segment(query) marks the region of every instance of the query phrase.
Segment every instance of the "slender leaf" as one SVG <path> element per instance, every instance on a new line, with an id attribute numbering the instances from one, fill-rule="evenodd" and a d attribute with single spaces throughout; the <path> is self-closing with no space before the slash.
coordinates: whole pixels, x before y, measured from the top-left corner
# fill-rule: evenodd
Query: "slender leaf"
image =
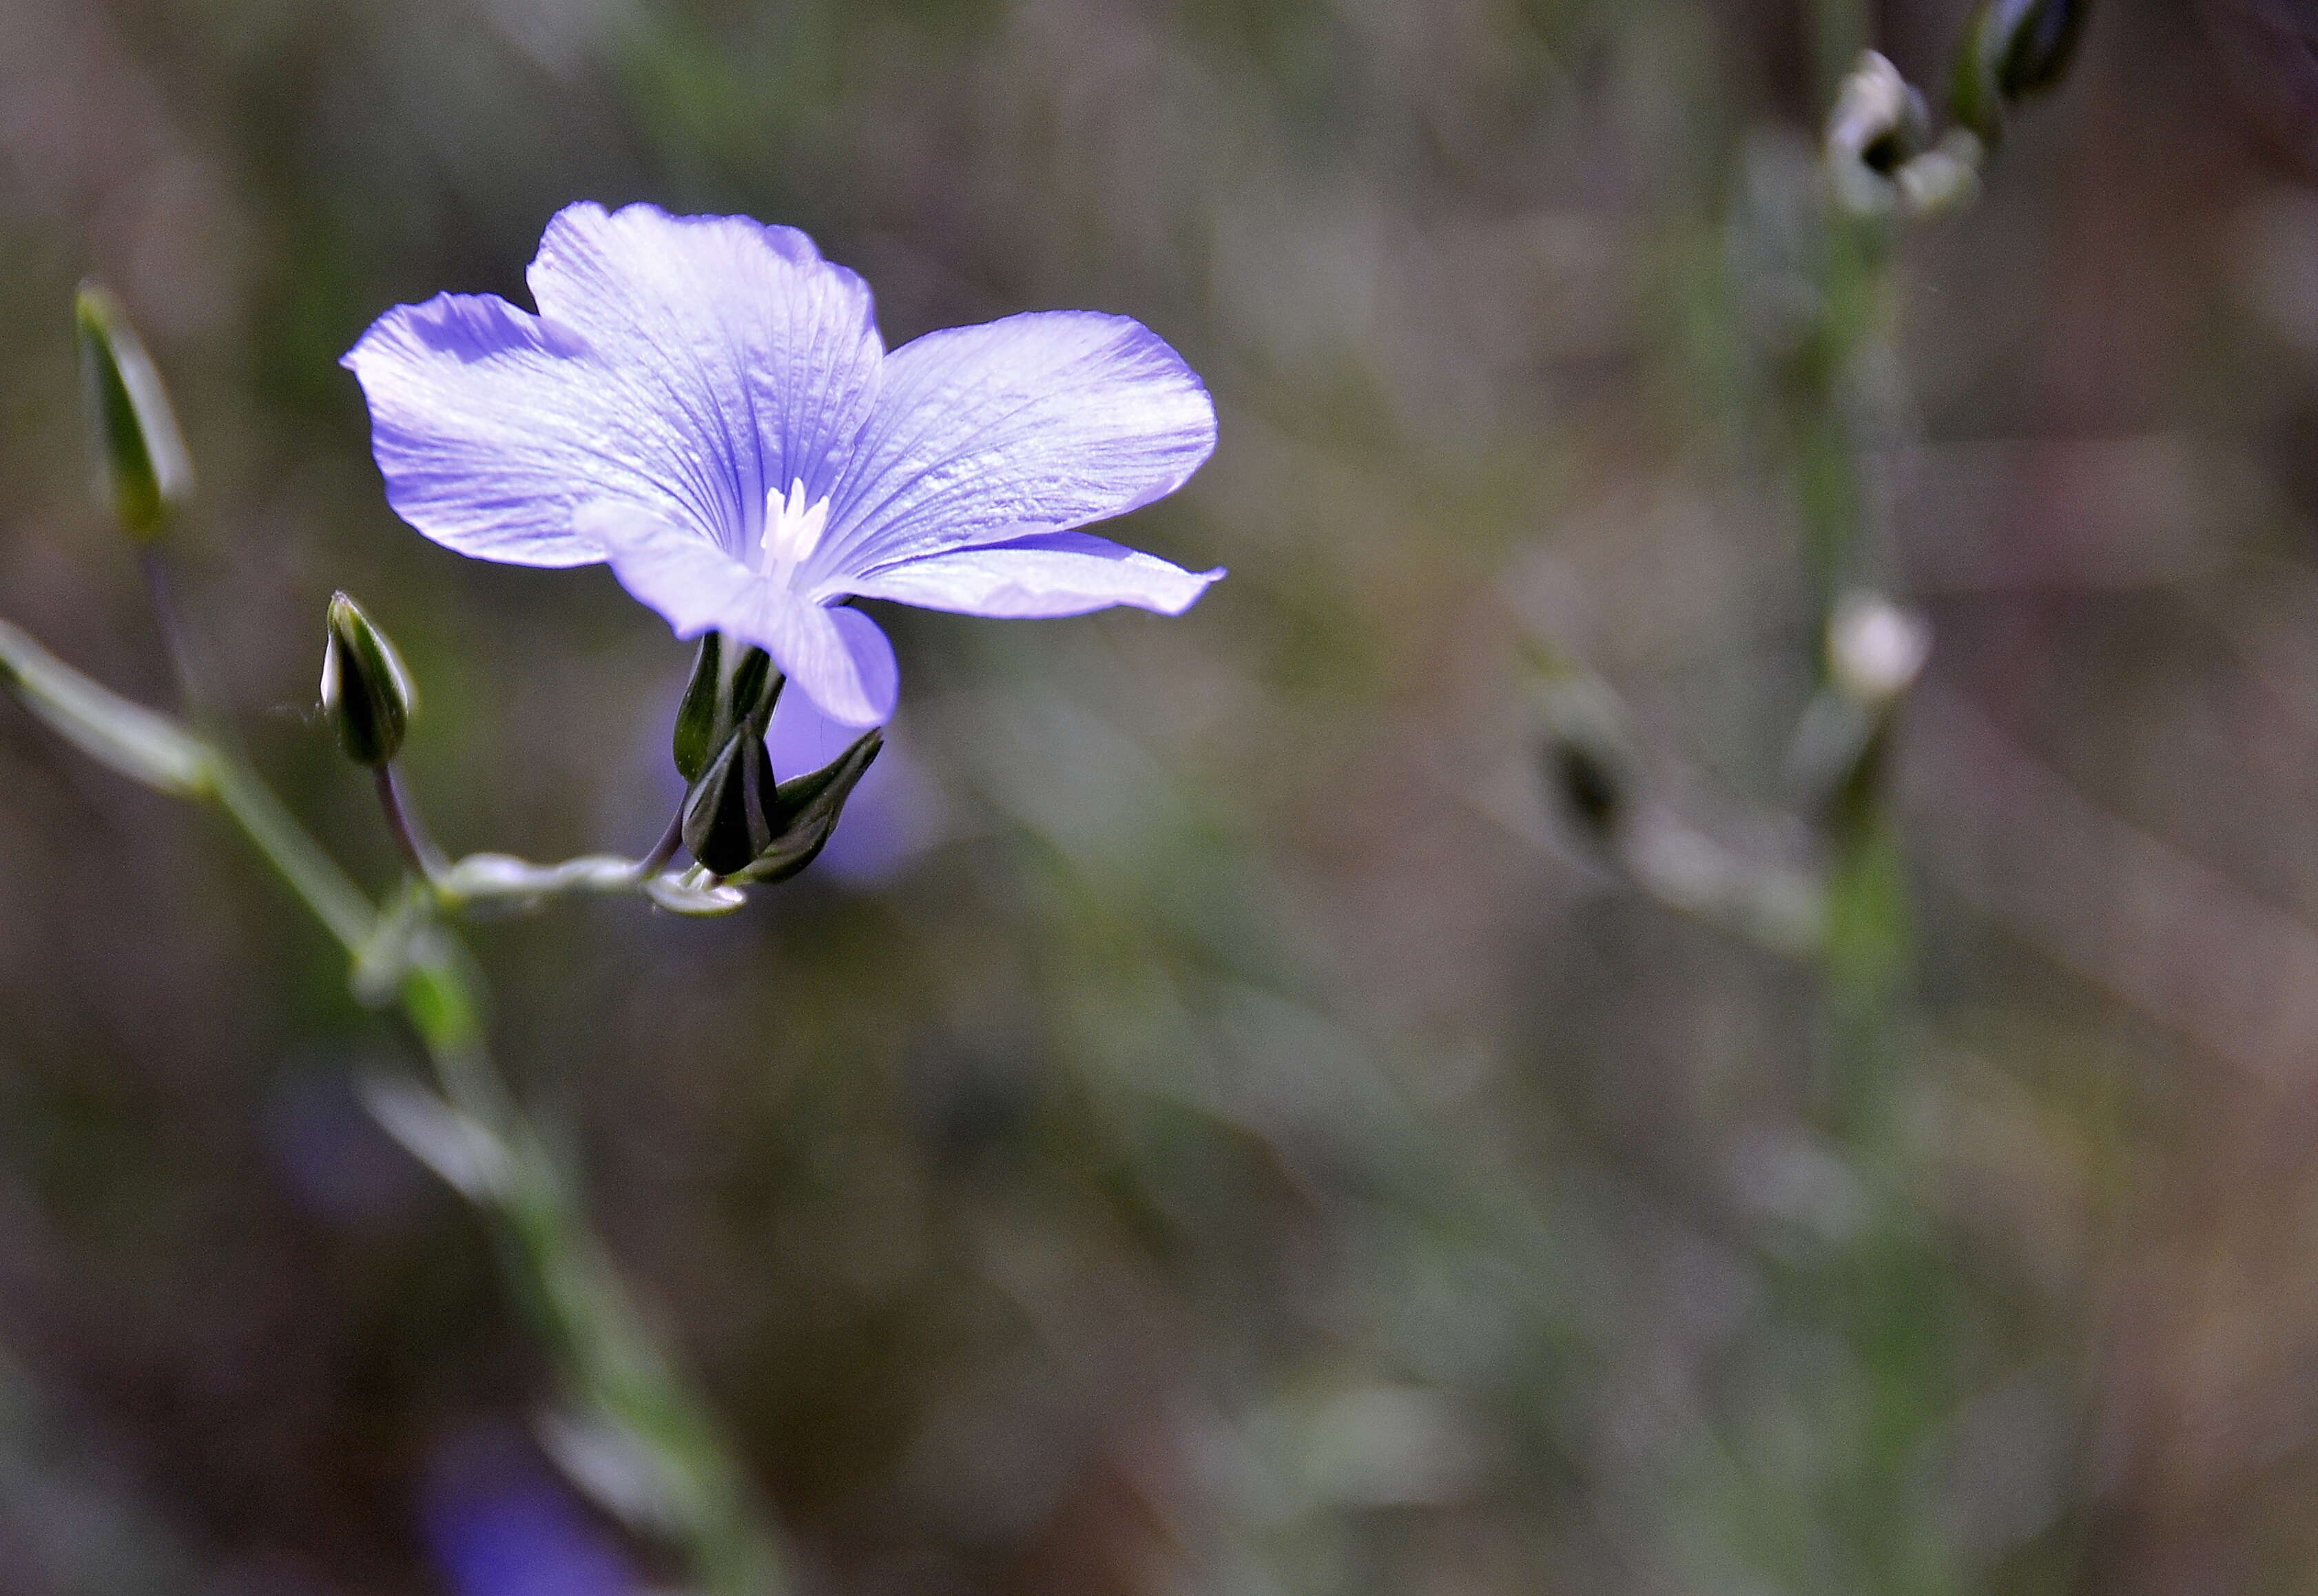
<path id="1" fill-rule="evenodd" d="M 63 663 L 15 625 L 0 621 L 0 677 L 40 719 L 88 756 L 157 790 L 189 797 L 209 796 L 216 790 L 215 759 L 207 745 L 178 722 L 122 698 Z"/>

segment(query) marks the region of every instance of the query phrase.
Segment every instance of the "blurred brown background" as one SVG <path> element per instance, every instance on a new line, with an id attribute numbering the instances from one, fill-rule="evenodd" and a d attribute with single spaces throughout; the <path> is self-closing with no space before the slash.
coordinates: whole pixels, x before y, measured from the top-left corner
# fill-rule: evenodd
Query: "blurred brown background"
<path id="1" fill-rule="evenodd" d="M 1814 289 L 1786 252 L 1810 219 L 1821 67 L 1801 6 L 1647 0 L 0 0 L 0 611 L 125 693 L 169 696 L 131 558 L 89 499 L 67 305 L 84 273 L 121 291 L 174 386 L 203 483 L 180 548 L 195 632 L 256 759 L 373 884 L 393 868 L 365 792 L 310 714 L 326 596 L 347 587 L 397 636 L 427 692 L 407 767 L 447 845 L 545 857 L 647 846 L 674 798 L 665 734 L 688 653 L 600 570 L 533 573 L 459 560 L 385 508 L 342 352 L 383 308 L 446 288 L 513 295 L 546 217 L 580 196 L 793 222 L 873 283 L 887 339 L 1029 308 L 1128 312 L 1181 347 L 1217 396 L 1223 444 L 1193 485 L 1120 534 L 1227 580 L 1192 613 L 1009 625 L 891 611 L 905 686 L 885 785 L 815 873 L 732 920 L 691 924 L 606 902 L 481 930 L 500 1051 L 588 1181 L 603 1232 L 739 1436 L 816 1590 L 852 1592 L 2251 1592 L 2318 1584 L 2318 196 L 2305 180 L 2318 9 L 2274 0 L 2103 0 L 2071 80 L 2018 122 L 1979 207 L 1906 235 L 1890 372 L 1910 435 L 1868 453 L 1898 592 L 1936 629 L 1893 766 L 1907 963 L 1877 1027 L 1899 1153 L 1864 1161 L 1815 1112 L 1827 980 L 1630 890 L 1549 802 L 1523 648 L 1564 648 L 1620 690 L 1662 801 L 1707 836 L 1765 859 L 1810 852 L 1780 808 L 1780 765 L 1812 669 L 1778 331 Z M 472 1218 L 365 1120 L 348 1083 L 409 1045 L 346 995 L 342 961 L 214 819 L 127 787 L 0 704 L 0 1592 L 609 1596 L 668 1574 L 559 1478 L 531 1439 L 542 1369 Z M 1888 4 L 1878 37 L 1912 77 L 1936 81 L 1961 5 Z"/>

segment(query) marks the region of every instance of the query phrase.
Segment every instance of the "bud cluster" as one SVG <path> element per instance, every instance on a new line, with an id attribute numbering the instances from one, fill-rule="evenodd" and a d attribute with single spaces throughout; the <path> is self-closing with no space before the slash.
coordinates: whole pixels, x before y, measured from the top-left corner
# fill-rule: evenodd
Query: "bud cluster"
<path id="1" fill-rule="evenodd" d="M 847 798 L 882 748 L 882 731 L 869 730 L 827 767 L 786 782 L 777 780 L 765 739 L 784 681 L 764 650 L 748 647 L 727 672 L 723 640 L 712 632 L 702 641 L 691 680 L 679 707 L 673 736 L 674 763 L 690 785 L 681 818 L 683 841 L 699 865 L 712 875 L 771 883 L 789 879 L 813 862 L 832 833 Z"/>
<path id="2" fill-rule="evenodd" d="M 1935 142 L 1925 97 L 1880 53 L 1867 50 L 1840 86 L 1825 131 L 1826 159 L 1838 199 L 1855 214 L 1922 216 L 1954 208 L 1975 194 L 1981 166 L 2001 140 L 2007 115 L 2014 106 L 2053 86 L 2064 74 L 2083 30 L 2089 0 L 1978 0 L 1964 26 L 1951 67 L 1947 109 L 1954 125 Z"/>
<path id="3" fill-rule="evenodd" d="M 1838 197 L 1847 210 L 1861 215 L 1925 215 L 1959 204 L 1971 196 L 1976 185 L 1979 143 L 1968 131 L 1955 130 L 1936 145 L 1931 141 L 1929 115 L 1924 98 L 1884 56 L 1869 49 L 1841 85 L 1826 134 L 1828 164 Z"/>

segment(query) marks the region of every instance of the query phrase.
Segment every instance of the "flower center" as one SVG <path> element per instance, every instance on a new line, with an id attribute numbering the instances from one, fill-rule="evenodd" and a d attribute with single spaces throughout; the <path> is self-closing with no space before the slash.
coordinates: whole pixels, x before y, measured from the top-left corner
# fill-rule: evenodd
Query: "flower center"
<path id="1" fill-rule="evenodd" d="M 785 497 L 777 491 L 768 494 L 758 568 L 761 574 L 785 583 L 817 546 L 824 532 L 831 509 L 831 500 L 826 497 L 807 507 L 804 484 L 800 478 L 793 482 Z"/>

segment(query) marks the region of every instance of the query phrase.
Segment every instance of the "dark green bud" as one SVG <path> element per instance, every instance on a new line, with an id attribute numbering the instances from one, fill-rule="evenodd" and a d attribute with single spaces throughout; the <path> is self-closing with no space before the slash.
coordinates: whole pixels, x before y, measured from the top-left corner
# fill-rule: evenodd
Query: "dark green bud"
<path id="1" fill-rule="evenodd" d="M 1950 108 L 1953 117 L 1992 146 L 2000 138 L 2004 118 L 2011 107 L 2053 87 L 2062 77 L 2076 50 L 2089 8 L 2089 0 L 1981 0 L 1968 18 L 1957 47 L 1951 85 Z"/>
<path id="2" fill-rule="evenodd" d="M 696 860 L 714 875 L 772 885 L 795 876 L 819 856 L 839 821 L 845 802 L 882 748 L 882 728 L 867 731 L 826 767 L 777 784 L 759 725 L 737 730 L 687 795 L 682 819 L 683 838 Z"/>
<path id="3" fill-rule="evenodd" d="M 1621 705 L 1604 683 L 1556 655 L 1540 659 L 1539 700 L 1547 725 L 1543 770 L 1551 797 L 1574 825 L 1597 845 L 1609 847 L 1620 841 L 1637 806 L 1640 783 L 1638 767 Z"/>
<path id="4" fill-rule="evenodd" d="M 418 697 L 414 685 L 395 647 L 350 597 L 342 592 L 335 594 L 328 605 L 326 650 L 320 687 L 321 704 L 348 757 L 361 765 L 377 767 L 393 758 L 400 750 Z"/>
<path id="5" fill-rule="evenodd" d="M 1588 834 L 1604 839 L 1620 829 L 1629 808 L 1624 782 L 1613 762 L 1604 757 L 1604 749 L 1583 741 L 1557 737 L 1549 747 L 1551 780 L 1566 810 Z"/>
<path id="6" fill-rule="evenodd" d="M 121 526 L 139 542 L 150 542 L 162 533 L 173 511 L 189 497 L 193 487 L 190 458 L 158 372 L 118 301 L 99 285 L 85 282 L 76 298 L 76 321 L 89 423 L 100 464 L 100 495 Z"/>
<path id="7" fill-rule="evenodd" d="M 845 802 L 882 749 L 882 728 L 868 730 L 832 762 L 820 770 L 781 783 L 775 790 L 766 816 L 773 836 L 745 873 L 747 880 L 770 884 L 786 881 L 804 870 L 819 856 L 838 823 Z"/>
<path id="8" fill-rule="evenodd" d="M 726 652 L 720 634 L 713 632 L 703 636 L 692 674 L 678 708 L 672 740 L 673 758 L 678 771 L 688 784 L 696 784 L 741 725 L 752 722 L 761 731 L 768 722 L 784 682 L 765 650 L 752 646 L 741 651 L 729 674 L 723 669 Z"/>
<path id="9" fill-rule="evenodd" d="M 683 840 L 696 860 L 711 874 L 720 877 L 736 874 L 747 868 L 773 840 L 774 833 L 767 811 L 775 793 L 775 782 L 761 729 L 743 726 L 732 734 L 687 795 L 681 820 Z"/>

